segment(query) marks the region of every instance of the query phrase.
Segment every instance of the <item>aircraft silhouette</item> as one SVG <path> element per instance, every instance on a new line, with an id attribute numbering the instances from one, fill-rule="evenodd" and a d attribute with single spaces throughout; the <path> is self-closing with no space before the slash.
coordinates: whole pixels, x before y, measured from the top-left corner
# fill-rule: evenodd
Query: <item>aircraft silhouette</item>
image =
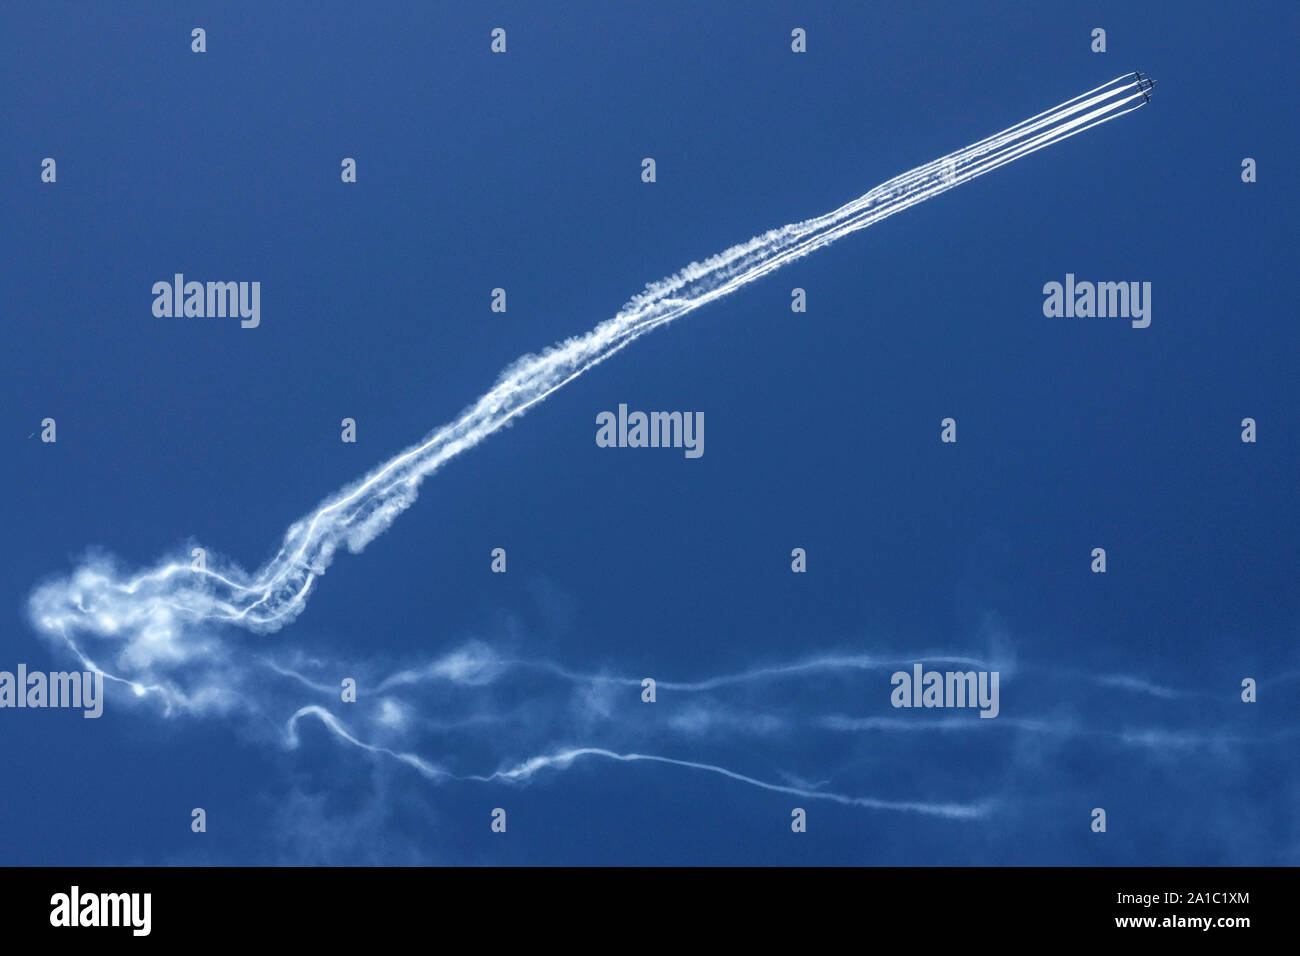
<path id="1" fill-rule="evenodd" d="M 1143 94 L 1146 103 L 1150 104 L 1150 94 L 1156 81 L 1149 77 L 1144 77 L 1140 71 L 1136 71 L 1135 76 L 1138 90 Z"/>

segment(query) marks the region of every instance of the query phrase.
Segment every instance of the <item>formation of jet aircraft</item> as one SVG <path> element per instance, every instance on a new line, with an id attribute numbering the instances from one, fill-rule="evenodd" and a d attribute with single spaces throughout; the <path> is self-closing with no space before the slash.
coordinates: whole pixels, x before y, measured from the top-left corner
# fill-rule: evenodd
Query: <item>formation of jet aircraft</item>
<path id="1" fill-rule="evenodd" d="M 1135 74 L 1137 89 L 1143 94 L 1146 103 L 1150 103 L 1150 94 L 1156 81 L 1148 76 L 1144 76 L 1140 71 L 1136 71 Z"/>

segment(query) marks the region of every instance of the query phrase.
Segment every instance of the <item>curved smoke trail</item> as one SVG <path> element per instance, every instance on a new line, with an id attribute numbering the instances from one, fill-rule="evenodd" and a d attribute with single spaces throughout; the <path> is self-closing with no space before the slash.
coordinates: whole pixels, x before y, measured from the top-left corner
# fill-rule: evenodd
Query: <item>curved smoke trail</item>
<path id="1" fill-rule="evenodd" d="M 318 508 L 289 527 L 275 556 L 255 573 L 192 567 L 186 560 L 170 561 L 126 579 L 105 559 L 89 560 L 67 577 L 51 580 L 34 590 L 29 602 L 31 621 L 44 634 L 64 640 L 85 664 L 99 670 L 78 640 L 81 635 L 119 643 L 119 668 L 190 656 L 183 638 L 201 624 L 233 624 L 258 633 L 279 630 L 303 610 L 311 589 L 341 544 L 357 553 L 414 502 L 423 479 L 559 389 L 642 336 L 840 238 L 1013 161 L 1141 107 L 1143 98 L 1130 73 L 971 145 L 893 178 L 829 214 L 774 229 L 647 287 L 614 316 L 585 335 L 566 340 L 537 355 L 525 355 L 505 370 L 493 387 L 453 421 L 322 503 Z M 137 694 L 151 688 L 135 681 Z"/>
<path id="2" fill-rule="evenodd" d="M 571 381 L 647 333 L 724 296 L 828 244 L 995 169 L 1141 107 L 1145 98 L 1127 74 L 964 148 L 897 176 L 826 215 L 776 228 L 647 286 L 614 316 L 589 332 L 516 360 L 492 387 L 454 420 L 338 492 L 288 528 L 275 556 L 256 572 L 191 566 L 187 559 L 170 560 L 130 577 L 105 558 L 89 558 L 70 574 L 44 582 L 29 596 L 29 617 L 39 632 L 71 649 L 84 666 L 131 686 L 137 695 L 160 694 L 168 711 L 262 711 L 248 691 L 266 670 L 321 692 L 329 687 L 264 659 L 243 660 L 212 632 L 225 624 L 264 634 L 284 627 L 303 610 L 312 588 L 342 545 L 358 553 L 414 502 L 422 481 L 452 458 L 473 447 Z M 547 768 L 567 768 L 579 757 L 666 764 L 717 774 L 762 789 L 856 806 L 933 814 L 956 819 L 986 816 L 991 805 L 893 801 L 771 783 L 712 764 L 595 746 L 564 747 L 485 775 L 455 773 L 396 746 L 395 736 L 409 725 L 407 704 L 382 696 L 369 732 L 384 742 L 368 742 L 323 707 L 309 704 L 296 710 L 285 727 L 284 742 L 297 747 L 299 720 L 314 716 L 340 740 L 409 765 L 427 777 L 488 782 L 520 782 Z M 530 666 L 592 688 L 628 680 L 576 673 L 546 662 L 454 660 L 430 669 L 400 672 L 378 686 L 381 695 L 424 680 L 449 676 L 470 686 L 489 682 L 501 666 Z M 895 663 L 883 658 L 845 656 L 820 658 L 689 683 L 663 684 L 664 689 L 704 694 L 729 687 L 829 670 L 875 669 Z M 700 710 L 679 725 L 690 729 L 723 715 Z M 115 675 L 96 663 L 98 645 L 113 655 Z M 473 713 L 456 726 L 484 721 L 484 715 Z"/>

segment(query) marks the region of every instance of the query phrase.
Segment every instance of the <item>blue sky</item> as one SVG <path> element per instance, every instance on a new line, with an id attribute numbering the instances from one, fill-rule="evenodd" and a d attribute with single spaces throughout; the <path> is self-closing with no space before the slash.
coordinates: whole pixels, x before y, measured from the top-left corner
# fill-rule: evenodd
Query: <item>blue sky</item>
<path id="1" fill-rule="evenodd" d="M 341 551 L 294 622 L 271 634 L 208 624 L 177 635 L 188 686 L 225 687 L 230 706 L 172 710 L 113 686 L 99 721 L 72 711 L 1 710 L 3 863 L 1279 864 L 1300 860 L 1297 675 L 1296 337 L 1289 281 L 1294 268 L 1294 7 L 1199 4 L 905 4 L 597 4 L 546 4 L 130 6 L 55 4 L 7 13 L 0 33 L 8 323 L 0 392 L 8 433 L 0 668 L 68 669 L 76 660 L 29 619 L 33 589 L 74 572 L 92 548 L 128 577 L 204 545 L 219 566 L 256 570 L 273 556 L 291 522 L 472 404 L 517 357 L 594 328 L 648 283 L 771 228 L 827 212 L 888 179 L 1136 68 L 1160 80 L 1152 106 L 1055 145 L 846 238 L 640 339 L 425 480 L 418 501 L 358 555 Z M 639 701 L 641 677 L 685 684 L 828 658 L 934 662 L 941 653 L 993 662 L 1003 675 L 999 718 L 892 710 L 888 668 L 822 668 Z M 431 778 L 391 756 L 356 748 L 311 715 L 285 730 L 303 706 L 322 707 L 360 738 L 464 776 L 484 776 L 575 747 L 662 755 L 813 793 L 982 808 L 974 819 L 865 807 L 763 789 L 704 769 L 587 756 L 513 782 Z M 153 317 L 151 285 L 174 275 L 261 282 L 262 324 Z M 703 411 L 706 454 L 596 447 L 595 414 L 618 407 Z M 1041 287 L 1065 277 L 1152 282 L 1153 323 L 1043 317 Z M 356 705 L 265 668 L 266 659 L 327 686 L 358 677 Z M 431 667 L 442 677 L 390 695 L 378 690 L 385 675 Z M 943 417 L 958 419 L 958 444 L 939 443 Z M 808 573 L 790 573 L 791 548 L 807 548 Z M 1245 676 L 1260 682 L 1258 704 L 1238 700 Z M 357 158 L 358 183 L 339 182 L 343 156 Z M 494 547 L 508 550 L 508 573 L 489 573 Z M 508 30 L 507 54 L 487 50 L 496 26 Z M 358 442 L 339 442 L 341 418 L 357 420 Z M 792 28 L 808 30 L 808 53 L 790 52 Z M 1107 574 L 1088 571 L 1096 546 L 1108 549 Z M 191 808 L 207 810 L 208 833 L 190 832 Z M 1107 833 L 1089 832 L 1092 808 L 1107 809 Z M 808 809 L 808 832 L 790 832 L 794 806 Z M 55 417 L 58 443 L 27 437 Z M 1239 441 L 1245 416 L 1258 420 L 1259 442 Z M 508 290 L 508 312 L 488 310 L 494 287 Z M 1245 156 L 1258 160 L 1259 182 L 1240 182 Z M 808 290 L 808 312 L 790 312 L 794 286 Z M 189 51 L 194 26 L 207 29 L 207 53 Z M 508 810 L 506 834 L 488 829 L 494 807 Z M 1096 26 L 1107 29 L 1108 53 L 1088 50 Z M 644 156 L 656 158 L 657 183 L 640 182 Z M 57 159 L 57 183 L 38 178 L 45 156 Z"/>

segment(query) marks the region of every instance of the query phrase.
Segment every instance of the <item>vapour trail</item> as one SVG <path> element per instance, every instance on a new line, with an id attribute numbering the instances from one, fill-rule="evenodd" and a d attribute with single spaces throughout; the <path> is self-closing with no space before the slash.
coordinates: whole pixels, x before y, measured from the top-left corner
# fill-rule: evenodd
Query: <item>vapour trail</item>
<path id="1" fill-rule="evenodd" d="M 583 336 L 571 338 L 536 355 L 525 355 L 505 370 L 494 386 L 456 419 L 333 496 L 287 530 L 277 554 L 252 576 L 237 569 L 193 568 L 187 559 L 167 562 L 132 577 L 122 577 L 109 559 L 90 558 L 68 576 L 48 581 L 34 590 L 28 605 L 33 624 L 45 635 L 63 640 L 86 664 L 90 661 L 76 640 L 78 634 L 120 643 L 116 666 L 145 671 L 160 663 L 182 664 L 198 652 L 193 645 L 201 626 L 231 624 L 259 632 L 277 631 L 300 613 L 317 578 L 325 572 L 340 544 L 357 553 L 414 502 L 421 482 L 450 459 L 471 448 L 580 375 L 650 331 L 722 297 L 788 263 L 951 188 L 1142 106 L 1130 73 L 980 141 L 891 179 L 831 213 L 770 231 L 649 286 L 613 317 Z M 140 693 L 156 690 L 156 685 L 122 677 Z"/>
<path id="2" fill-rule="evenodd" d="M 295 749 L 301 741 L 296 726 L 303 717 L 314 716 L 337 737 L 363 750 L 388 756 L 411 766 L 429 779 L 452 779 L 462 781 L 523 783 L 544 769 L 567 769 L 577 758 L 595 756 L 622 762 L 646 761 L 706 771 L 764 790 L 871 809 L 919 813 L 953 819 L 969 819 L 987 816 L 993 805 L 988 801 L 972 804 L 885 800 L 880 798 L 851 796 L 823 790 L 810 790 L 767 782 L 712 764 L 641 753 L 621 753 L 597 747 L 580 747 L 532 757 L 510 768 L 487 774 L 458 775 L 429 763 L 418 756 L 367 743 L 357 738 L 330 712 L 318 706 L 310 705 L 301 708 L 290 718 L 286 730 L 286 744 Z"/>
<path id="3" fill-rule="evenodd" d="M 855 797 L 822 790 L 814 791 L 762 781 L 715 765 L 654 755 L 634 753 L 622 754 L 600 748 L 583 747 L 567 750 L 554 754 L 533 757 L 513 768 L 484 776 L 473 776 L 466 779 L 489 782 L 499 780 L 517 781 L 527 779 L 540 770 L 551 767 L 566 767 L 581 756 L 598 756 L 623 762 L 648 761 L 707 771 L 766 790 L 794 795 L 802 798 L 828 800 L 845 805 L 897 811 L 907 811 L 958 819 L 978 818 L 987 815 L 992 806 L 987 802 L 974 804 L 932 803 L 909 801 L 892 801 L 866 797 Z"/>
<path id="4" fill-rule="evenodd" d="M 778 662 L 691 681 L 668 680 L 656 675 L 624 675 L 576 670 L 546 658 L 531 659 L 501 656 L 481 640 L 473 640 L 421 665 L 402 667 L 385 676 L 373 676 L 368 682 L 375 692 L 383 693 L 402 687 L 441 682 L 470 686 L 492 684 L 508 670 L 523 670 L 552 675 L 574 684 L 639 687 L 645 676 L 654 676 L 657 688 L 677 692 L 700 693 L 738 685 L 856 671 L 910 669 L 919 662 L 930 668 L 948 664 L 999 671 L 1005 681 L 1019 671 L 1074 681 L 1085 681 L 1096 686 L 1169 701 L 1193 699 L 1231 703 L 1237 699 L 1235 686 L 1218 692 L 1164 686 L 1137 674 L 1093 674 L 1077 669 L 1017 661 L 1007 648 L 994 648 L 992 658 L 931 651 L 900 656 L 853 653 L 824 653 L 787 662 Z M 260 658 L 264 665 L 279 675 L 289 677 L 314 690 L 333 695 L 338 687 L 320 682 L 269 658 Z M 1300 673 L 1296 672 L 1273 678 L 1277 683 Z"/>
<path id="5" fill-rule="evenodd" d="M 1300 735 L 1300 726 L 1252 734 L 1234 733 L 1225 730 L 1193 731 L 1161 727 L 1132 727 L 1116 730 L 1089 726 L 1075 720 L 1052 717 L 1036 718 L 1012 718 L 1001 715 L 994 720 L 982 721 L 972 715 L 925 717 L 854 717 L 831 715 L 816 720 L 813 725 L 824 730 L 854 734 L 873 731 L 893 733 L 959 733 L 966 732 L 995 733 L 1007 729 L 1063 738 L 1090 738 L 1115 741 L 1127 746 L 1153 750 L 1167 756 L 1173 751 L 1210 747 L 1234 746 L 1239 747 L 1277 743 Z"/>
<path id="6" fill-rule="evenodd" d="M 974 713 L 945 710 L 874 715 L 774 716 L 767 696 L 765 711 L 734 710 L 721 699 L 694 704 L 694 698 L 776 681 L 797 683 L 859 670 L 886 670 L 913 662 L 884 655 L 824 654 L 688 682 L 658 680 L 657 688 L 687 693 L 677 704 L 665 699 L 665 721 L 629 720 L 628 706 L 642 714 L 637 677 L 577 672 L 547 660 L 517 660 L 498 655 L 482 642 L 473 641 L 426 664 L 358 679 L 381 716 L 359 709 L 354 712 L 365 732 L 344 724 L 322 706 L 301 706 L 290 719 L 284 737 L 290 747 L 299 746 L 298 723 L 312 715 L 341 742 L 407 763 L 427 778 L 440 781 L 525 782 L 541 771 L 571 769 L 576 757 L 598 756 L 619 761 L 642 760 L 703 770 L 763 789 L 883 810 L 920 812 L 956 819 L 983 817 L 999 808 L 998 802 L 895 801 L 823 790 L 826 782 L 811 786 L 777 767 L 770 768 L 793 786 L 780 786 L 720 765 L 645 753 L 639 748 L 667 732 L 680 733 L 694 745 L 711 745 L 732 734 L 771 736 L 788 756 L 809 731 L 852 735 L 879 732 L 889 736 L 991 734 L 1035 735 L 1065 743 L 1083 738 L 1107 746 L 1146 750 L 1165 760 L 1192 759 L 1199 753 L 1282 744 L 1300 735 L 1300 726 L 1267 730 L 1224 724 L 1211 730 L 1173 726 L 1103 726 L 1052 709 L 1038 716 L 1003 716 L 985 722 Z M 459 736 L 475 722 L 495 740 L 504 739 L 500 729 L 511 718 L 529 730 L 524 739 L 508 734 L 512 746 L 538 755 L 507 761 L 494 773 L 461 774 L 417 756 L 410 749 L 416 736 L 428 743 L 450 728 Z M 528 679 L 529 672 L 613 692 L 597 698 L 579 723 L 582 746 L 555 745 L 553 741 L 574 735 L 572 705 L 562 694 L 547 694 L 550 713 L 526 705 L 509 717 L 492 704 L 484 714 L 479 691 L 513 677 Z M 473 688 L 470 718 L 451 721 L 407 723 L 404 715 L 422 710 L 422 704 L 387 695 L 414 692 L 444 708 L 458 706 L 447 685 Z M 1101 691 L 1118 689 L 1171 703 L 1199 696 L 1134 678 L 1116 682 L 1113 674 L 1098 678 L 1063 671 Z M 337 699 L 338 689 L 269 660 L 265 663 L 276 673 Z M 926 654 L 916 656 L 934 665 L 958 660 L 979 667 L 996 666 L 982 658 Z M 518 685 L 509 683 L 493 700 L 521 702 Z M 849 700 L 861 696 L 861 686 L 855 682 Z M 877 688 L 882 702 L 887 688 L 882 681 Z M 817 690 L 818 703 L 828 700 L 823 690 Z M 1026 671 L 1052 670 L 1027 664 Z M 1052 700 L 1051 688 L 1038 688 Z M 384 719 L 385 708 L 398 719 Z"/>
<path id="7" fill-rule="evenodd" d="M 466 684 L 488 683 L 502 670 L 508 668 L 528 669 L 551 674 L 573 683 L 640 686 L 643 678 L 574 671 L 552 661 L 496 658 L 486 647 L 472 644 L 420 668 L 400 670 L 380 681 L 374 689 L 380 693 L 402 686 L 431 681 L 443 680 Z M 982 659 L 944 654 L 922 654 L 906 658 L 893 659 L 866 655 L 827 655 L 789 663 L 765 666 L 691 682 L 655 680 L 659 689 L 683 692 L 702 692 L 732 685 L 794 677 L 809 674 L 910 667 L 917 661 L 958 664 L 989 670 L 991 665 Z M 276 672 L 295 678 L 313 688 L 334 692 L 335 687 L 318 685 L 296 672 L 274 665 Z"/>

